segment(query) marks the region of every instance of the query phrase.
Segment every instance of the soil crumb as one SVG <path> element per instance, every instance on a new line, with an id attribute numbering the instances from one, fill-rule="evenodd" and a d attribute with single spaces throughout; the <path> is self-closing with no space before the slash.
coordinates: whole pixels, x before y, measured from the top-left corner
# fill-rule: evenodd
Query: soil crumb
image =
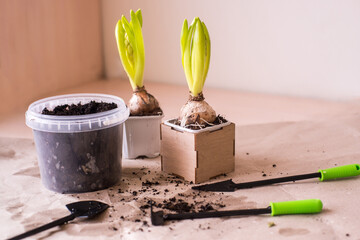
<path id="1" fill-rule="evenodd" d="M 67 116 L 72 115 L 82 115 L 91 114 L 108 111 L 117 108 L 117 104 L 113 103 L 99 102 L 91 101 L 91 102 L 84 104 L 81 103 L 68 105 L 69 104 L 60 105 L 55 107 L 52 111 L 47 109 L 46 107 L 42 110 L 42 114 L 47 115 Z"/>
<path id="2" fill-rule="evenodd" d="M 268 222 L 268 227 L 270 228 L 275 226 L 277 225 L 273 222 Z"/>

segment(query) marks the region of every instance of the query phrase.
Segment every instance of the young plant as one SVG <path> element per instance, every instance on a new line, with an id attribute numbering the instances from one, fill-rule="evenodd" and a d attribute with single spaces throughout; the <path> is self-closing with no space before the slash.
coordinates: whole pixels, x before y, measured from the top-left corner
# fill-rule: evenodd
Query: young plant
<path id="1" fill-rule="evenodd" d="M 162 111 L 157 100 L 145 90 L 143 83 L 143 77 L 145 62 L 145 54 L 143 37 L 142 32 L 142 16 L 140 8 L 136 13 L 132 10 L 130 10 L 131 19 L 129 23 L 123 14 L 118 21 L 115 30 L 115 34 L 120 57 L 123 67 L 129 78 L 134 93 L 129 101 L 130 114 L 133 116 L 154 115 L 161 115 Z"/>
<path id="2" fill-rule="evenodd" d="M 216 113 L 213 109 L 205 100 L 202 92 L 206 77 L 208 72 L 210 60 L 210 39 L 208 31 L 205 24 L 196 16 L 189 28 L 186 18 L 184 21 L 181 36 L 181 47 L 182 63 L 190 92 L 189 100 L 187 102 L 181 109 L 180 116 L 181 126 L 186 126 L 196 124 L 204 125 L 209 123 L 213 123 L 216 119 Z"/>

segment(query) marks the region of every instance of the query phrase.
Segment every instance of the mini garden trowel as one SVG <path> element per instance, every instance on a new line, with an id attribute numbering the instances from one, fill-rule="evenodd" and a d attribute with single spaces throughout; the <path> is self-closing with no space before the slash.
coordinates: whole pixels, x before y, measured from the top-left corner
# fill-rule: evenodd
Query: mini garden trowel
<path id="1" fill-rule="evenodd" d="M 16 236 L 9 239 L 7 240 L 16 240 L 25 238 L 33 235 L 56 226 L 57 226 L 61 225 L 78 217 L 83 217 L 92 218 L 106 210 L 106 209 L 110 206 L 106 204 L 101 202 L 95 201 L 79 201 L 81 202 L 76 202 L 66 205 L 66 206 L 71 213 L 71 214 L 67 216 L 57 220 L 24 233 Z"/>
<path id="2" fill-rule="evenodd" d="M 231 179 L 223 181 L 210 184 L 201 185 L 192 187 L 192 189 L 197 190 L 219 192 L 231 192 L 240 189 L 256 187 L 274 184 L 278 183 L 294 181 L 307 179 L 312 178 L 318 178 L 322 181 L 330 180 L 335 179 L 355 176 L 360 175 L 360 164 L 352 164 L 350 165 L 341 166 L 322 170 L 317 171 L 319 172 L 299 175 L 277 178 L 257 181 L 241 183 L 234 183 Z"/>
<path id="3" fill-rule="evenodd" d="M 271 214 L 271 216 L 283 215 L 296 214 L 301 214 L 318 213 L 322 211 L 323 203 L 318 199 L 307 199 L 309 200 L 304 200 L 281 202 L 271 202 L 269 207 L 265 208 L 257 209 L 249 209 L 226 211 L 205 212 L 191 213 L 167 214 L 162 213 L 164 211 L 153 212 L 152 203 L 151 206 L 151 221 L 153 225 L 157 226 L 164 225 L 164 222 L 168 220 L 180 220 L 189 219 L 208 218 L 245 215 Z"/>

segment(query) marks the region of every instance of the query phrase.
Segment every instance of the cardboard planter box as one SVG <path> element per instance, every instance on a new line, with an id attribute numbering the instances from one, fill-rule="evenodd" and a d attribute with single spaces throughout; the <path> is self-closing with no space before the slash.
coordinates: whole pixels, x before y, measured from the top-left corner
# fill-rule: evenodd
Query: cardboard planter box
<path id="1" fill-rule="evenodd" d="M 235 124 L 230 122 L 199 130 L 189 130 L 172 124 L 173 119 L 161 124 L 161 163 L 162 171 L 179 176 L 187 180 L 196 183 L 201 183 L 219 175 L 234 171 L 235 165 Z"/>

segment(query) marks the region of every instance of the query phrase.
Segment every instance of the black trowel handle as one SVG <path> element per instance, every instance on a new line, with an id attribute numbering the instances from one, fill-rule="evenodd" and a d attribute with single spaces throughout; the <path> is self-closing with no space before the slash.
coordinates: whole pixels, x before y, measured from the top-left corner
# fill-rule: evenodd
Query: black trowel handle
<path id="1" fill-rule="evenodd" d="M 254 209 L 235 210 L 227 211 L 204 212 L 190 213 L 170 214 L 168 214 L 164 215 L 164 220 L 178 220 L 191 219 L 208 218 L 221 217 L 225 217 L 243 215 L 250 215 L 267 214 L 271 213 L 271 209 L 269 206 L 268 208 Z"/>
<path id="2" fill-rule="evenodd" d="M 319 172 L 315 172 L 317 173 L 306 174 L 290 176 L 277 178 L 262 180 L 250 182 L 242 183 L 235 184 L 234 187 L 237 189 L 249 188 L 256 187 L 264 186 L 279 183 L 288 182 L 302 180 L 313 178 L 321 178 L 321 173 Z"/>
<path id="3" fill-rule="evenodd" d="M 67 216 L 49 223 L 34 229 L 24 233 L 16 236 L 9 239 L 7 240 L 16 240 L 25 238 L 33 235 L 46 230 L 63 224 L 74 219 L 76 217 L 75 214 L 71 214 Z"/>

